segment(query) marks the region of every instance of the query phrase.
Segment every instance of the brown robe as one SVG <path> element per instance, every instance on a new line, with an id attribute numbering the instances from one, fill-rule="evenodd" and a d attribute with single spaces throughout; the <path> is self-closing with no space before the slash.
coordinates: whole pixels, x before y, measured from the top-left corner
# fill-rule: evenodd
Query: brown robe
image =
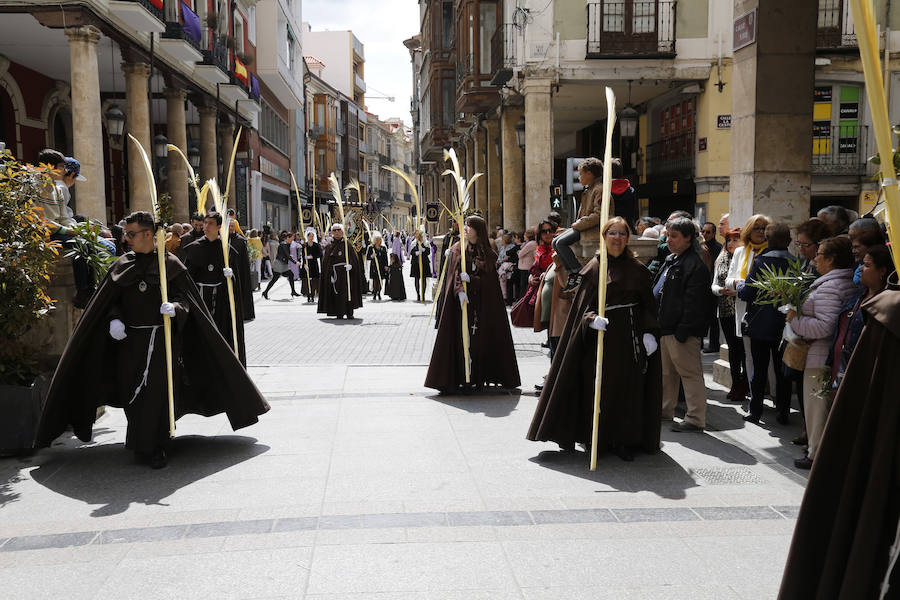
<path id="1" fill-rule="evenodd" d="M 893 285 L 863 305 L 866 324 L 851 358 L 833 404 L 802 503 L 779 595 L 781 600 L 878 598 L 880 585 L 888 567 L 889 548 L 895 538 L 900 511 L 900 404 L 894 378 L 900 370 L 900 287 Z M 895 568 L 887 598 L 900 598 L 900 576 Z"/>
<path id="2" fill-rule="evenodd" d="M 334 240 L 323 249 L 322 265 L 317 312 L 326 314 L 330 316 L 352 318 L 354 309 L 362 307 L 362 282 L 364 278 L 362 260 L 352 244 L 348 243 L 346 247 L 349 251 L 349 259 L 352 270 L 348 273 L 345 267 L 347 263 L 344 255 L 345 251 L 345 244 L 343 240 Z M 350 281 L 350 296 L 348 297 L 347 277 Z"/>
<path id="3" fill-rule="evenodd" d="M 506 308 L 503 300 L 496 269 L 497 255 L 492 251 L 485 257 L 476 257 L 474 247 L 466 243 L 466 271 L 472 280 L 467 284 L 467 307 L 470 338 L 471 384 L 478 387 L 493 383 L 508 388 L 516 388 L 521 384 Z M 449 391 L 465 383 L 465 376 L 461 328 L 462 314 L 458 295 L 463 289 L 460 273 L 460 243 L 452 245 L 448 260 L 445 285 L 441 293 L 443 300 L 436 339 L 424 386 L 442 391 Z"/>
<path id="4" fill-rule="evenodd" d="M 643 333 L 658 335 L 657 310 L 652 291 L 649 270 L 633 257 L 624 255 L 609 258 L 609 281 L 607 289 L 607 316 L 609 323 L 604 339 L 603 375 L 598 447 L 602 448 L 619 445 L 636 448 L 652 453 L 658 451 L 660 441 L 661 393 L 661 365 L 659 349 L 648 358 L 642 342 Z M 595 257 L 580 272 L 585 276 L 577 291 L 527 436 L 532 441 L 554 441 L 565 447 L 572 447 L 576 442 L 587 443 L 591 440 L 597 353 L 597 332 L 588 325 L 597 315 L 599 260 Z M 635 306 L 619 308 L 614 307 L 631 304 Z"/>

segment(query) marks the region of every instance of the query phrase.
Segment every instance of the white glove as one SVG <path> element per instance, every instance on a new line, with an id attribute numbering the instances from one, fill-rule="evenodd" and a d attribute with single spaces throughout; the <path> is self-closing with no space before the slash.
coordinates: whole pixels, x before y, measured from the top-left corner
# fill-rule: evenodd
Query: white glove
<path id="1" fill-rule="evenodd" d="M 600 331 L 606 331 L 609 322 L 607 318 L 600 316 L 598 316 L 593 319 L 589 325 L 590 328 Z"/>
<path id="2" fill-rule="evenodd" d="M 464 292 L 459 292 L 458 295 L 459 300 L 462 308 L 463 307 L 464 307 L 467 302 L 469 301 L 466 293 Z"/>
<path id="3" fill-rule="evenodd" d="M 444 253 L 445 256 L 449 256 L 450 254 L 450 249 L 447 249 Z"/>
<path id="4" fill-rule="evenodd" d="M 467 282 L 467 283 L 471 281 L 471 279 L 468 273 L 465 273 L 461 272 L 460 274 L 460 278 L 463 282 Z"/>
<path id="5" fill-rule="evenodd" d="M 114 319 L 110 322 L 109 329 L 109 333 L 112 338 L 118 341 L 124 340 L 127 336 L 125 329 L 125 324 L 119 319 Z"/>
<path id="6" fill-rule="evenodd" d="M 174 318 L 176 313 L 175 309 L 174 304 L 169 302 L 165 302 L 160 305 L 160 314 L 168 316 Z"/>
<path id="7" fill-rule="evenodd" d="M 351 264 L 345 264 L 345 268 L 348 272 L 352 270 L 352 268 L 353 268 Z"/>
<path id="8" fill-rule="evenodd" d="M 230 268 L 227 267 L 223 268 L 223 275 L 227 278 L 232 278 L 233 276 L 233 270 Z"/>
<path id="9" fill-rule="evenodd" d="M 642 341 L 646 351 L 648 357 L 652 355 L 658 348 L 658 344 L 654 335 L 646 332 L 643 336 Z"/>

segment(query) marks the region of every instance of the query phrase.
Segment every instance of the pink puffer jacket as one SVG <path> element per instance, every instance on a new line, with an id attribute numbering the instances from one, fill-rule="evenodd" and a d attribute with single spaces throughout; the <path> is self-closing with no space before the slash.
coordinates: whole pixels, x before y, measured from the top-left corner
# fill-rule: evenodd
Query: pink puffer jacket
<path id="1" fill-rule="evenodd" d="M 821 367 L 825 365 L 829 352 L 829 348 L 841 309 L 846 302 L 859 290 L 852 280 L 854 269 L 848 268 L 833 270 L 815 280 L 811 287 L 812 291 L 802 307 L 802 314 L 791 321 L 792 330 L 796 333 L 812 343 L 806 361 L 806 369 Z"/>

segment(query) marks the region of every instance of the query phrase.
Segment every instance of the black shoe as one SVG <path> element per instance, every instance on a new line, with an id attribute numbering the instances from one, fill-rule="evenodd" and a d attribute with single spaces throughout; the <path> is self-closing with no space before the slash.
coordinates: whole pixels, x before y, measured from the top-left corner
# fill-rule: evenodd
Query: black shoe
<path id="1" fill-rule="evenodd" d="M 748 414 L 743 417 L 743 420 L 746 422 L 753 423 L 758 425 L 760 422 L 760 418 L 761 417 L 750 414 Z"/>
<path id="2" fill-rule="evenodd" d="M 293 292 L 291 294 L 292 297 L 300 297 L 301 295 L 301 294 Z"/>
<path id="3" fill-rule="evenodd" d="M 584 277 L 579 273 L 574 273 L 569 275 L 566 285 L 562 291 L 565 292 L 573 290 L 577 288 L 581 283 Z"/>
<path id="4" fill-rule="evenodd" d="M 779 424 L 784 425 L 788 425 L 789 423 L 789 414 L 780 413 L 776 416 L 776 420 Z"/>
<path id="5" fill-rule="evenodd" d="M 804 456 L 794 460 L 794 466 L 799 469 L 807 470 L 811 469 L 813 462 L 808 456 Z"/>
<path id="6" fill-rule="evenodd" d="M 269 300 L 268 299 L 267 291 L 263 291 L 262 295 L 265 299 Z"/>
<path id="7" fill-rule="evenodd" d="M 611 448 L 611 450 L 614 454 L 624 461 L 628 462 L 632 462 L 634 459 L 634 455 L 626 446 L 622 445 L 617 445 Z"/>
<path id="8" fill-rule="evenodd" d="M 541 345 L 542 348 L 546 348 L 549 349 L 550 347 L 550 346 L 549 342 L 542 342 Z"/>
<path id="9" fill-rule="evenodd" d="M 152 455 L 150 459 L 149 464 L 152 469 L 161 469 L 167 467 L 167 457 L 164 449 L 160 447 L 153 451 Z"/>

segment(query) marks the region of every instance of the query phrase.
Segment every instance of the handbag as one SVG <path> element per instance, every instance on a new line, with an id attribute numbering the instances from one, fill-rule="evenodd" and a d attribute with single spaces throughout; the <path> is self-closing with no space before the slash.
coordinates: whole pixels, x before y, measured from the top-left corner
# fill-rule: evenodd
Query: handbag
<path id="1" fill-rule="evenodd" d="M 811 345 L 811 343 L 801 339 L 794 339 L 786 342 L 785 348 L 783 354 L 782 360 L 789 368 L 799 371 L 804 371 L 807 358 Z"/>

